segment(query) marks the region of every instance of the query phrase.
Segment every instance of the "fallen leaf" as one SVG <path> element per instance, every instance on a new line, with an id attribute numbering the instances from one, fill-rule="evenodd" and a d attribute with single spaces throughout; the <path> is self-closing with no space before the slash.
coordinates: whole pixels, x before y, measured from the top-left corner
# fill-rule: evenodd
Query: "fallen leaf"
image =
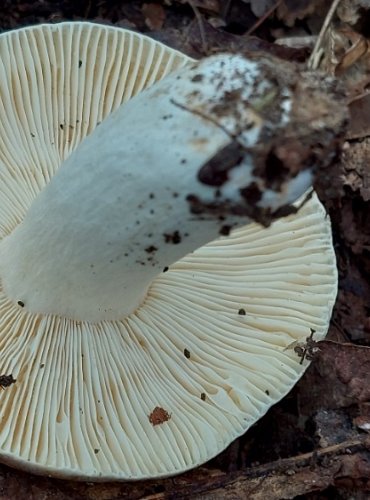
<path id="1" fill-rule="evenodd" d="M 152 37 L 176 49 L 181 51 L 194 58 L 198 58 L 215 53 L 228 51 L 233 52 L 263 52 L 289 61 L 304 62 L 307 58 L 309 53 L 309 49 L 305 47 L 296 48 L 280 45 L 266 41 L 254 36 L 245 37 L 237 36 L 220 29 L 215 28 L 208 22 L 203 19 L 202 28 L 208 50 L 205 54 L 198 22 L 191 23 L 185 37 L 184 33 L 176 29 L 169 29 L 157 31 L 151 34 Z"/>
<path id="2" fill-rule="evenodd" d="M 323 408 L 327 410 L 347 407 L 351 405 L 357 405 L 370 400 L 370 387 L 369 383 L 370 363 L 370 347 L 360 346 L 347 343 L 339 343 L 331 341 L 323 341 L 318 343 L 319 351 L 307 372 L 305 383 L 299 386 L 299 400 L 300 410 L 303 415 L 311 415 Z"/>
<path id="3" fill-rule="evenodd" d="M 343 175 L 343 185 L 350 187 L 353 192 L 358 191 L 362 199 L 366 202 L 370 201 L 370 169 L 368 159 L 370 155 L 370 119 L 366 115 L 366 111 L 370 112 L 370 96 L 363 100 L 363 110 L 360 106 L 350 106 L 351 118 L 349 132 L 349 138 L 362 138 L 362 141 L 346 142 L 342 155 Z M 358 225 L 355 221 L 351 221 L 351 225 L 348 229 L 357 231 L 351 241 L 362 240 L 366 235 L 366 224 Z M 368 236 L 366 244 L 370 247 L 370 236 Z M 370 223 L 369 218 L 365 212 L 368 223 Z M 348 241 L 349 234 L 345 234 Z"/>
<path id="4" fill-rule="evenodd" d="M 292 27 L 297 19 L 303 19 L 313 13 L 319 8 L 321 8 L 327 4 L 328 6 L 328 9 L 333 0 L 283 0 L 279 5 L 277 11 L 278 18 L 282 20 L 287 26 Z"/>
<path id="5" fill-rule="evenodd" d="M 353 427 L 352 420 L 345 409 L 320 409 L 314 417 L 314 421 L 316 425 L 316 435 L 319 439 L 319 444 L 322 449 L 351 439 L 356 439 L 357 432 Z"/>
<path id="6" fill-rule="evenodd" d="M 145 23 L 149 29 L 154 30 L 158 30 L 162 28 L 166 18 L 166 14 L 164 8 L 160 4 L 152 3 L 144 3 L 142 7 L 142 11 L 145 18 Z"/>
<path id="7" fill-rule="evenodd" d="M 370 0 L 341 0 L 338 6 L 337 10 L 337 14 L 340 19 L 344 22 L 352 25 L 356 24 L 364 13 L 364 11 L 370 9 Z"/>
<path id="8" fill-rule="evenodd" d="M 364 95 L 356 99 L 349 103 L 350 119 L 347 136 L 348 139 L 360 139 L 370 135 L 370 94 L 364 94 Z"/>

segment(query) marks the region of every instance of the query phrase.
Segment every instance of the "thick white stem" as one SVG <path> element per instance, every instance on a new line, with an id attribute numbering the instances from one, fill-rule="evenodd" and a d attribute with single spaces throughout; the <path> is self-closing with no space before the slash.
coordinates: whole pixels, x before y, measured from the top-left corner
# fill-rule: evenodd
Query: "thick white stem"
<path id="1" fill-rule="evenodd" d="M 74 319 L 92 321 L 122 318 L 140 305 L 152 280 L 183 256 L 217 237 L 238 222 L 246 223 L 248 219 L 226 213 L 196 213 L 193 201 L 227 207 L 245 204 L 243 190 L 256 185 L 261 181 L 253 175 L 253 163 L 246 149 L 256 143 L 264 122 L 251 105 L 270 98 L 273 86 L 260 75 L 258 64 L 239 56 L 222 55 L 209 58 L 171 75 L 127 103 L 100 125 L 63 164 L 56 175 L 33 203 L 23 222 L 0 245 L 0 276 L 6 293 L 11 300 L 23 302 L 28 311 L 59 314 Z M 310 175 L 306 169 L 285 189 L 266 192 L 256 203 L 274 209 L 292 201 L 304 192 L 310 183 Z M 289 114 L 289 94 L 288 90 L 279 109 L 281 123 L 287 121 Z M 222 161 L 207 167 L 214 156 Z"/>

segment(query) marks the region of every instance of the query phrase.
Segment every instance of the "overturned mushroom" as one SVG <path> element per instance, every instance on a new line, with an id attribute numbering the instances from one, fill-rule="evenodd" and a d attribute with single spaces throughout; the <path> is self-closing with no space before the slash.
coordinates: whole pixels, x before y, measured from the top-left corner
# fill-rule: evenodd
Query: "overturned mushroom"
<path id="1" fill-rule="evenodd" d="M 37 472 L 64 477 L 103 479 L 135 479 L 176 474 L 202 463 L 223 450 L 290 390 L 307 366 L 289 346 L 314 332 L 316 341 L 325 335 L 336 293 L 336 271 L 329 221 L 315 195 L 307 199 L 298 213 L 270 224 L 276 216 L 296 209 L 294 203 L 310 186 L 313 170 L 331 162 L 344 120 L 325 80 L 318 83 L 309 75 L 299 75 L 288 63 L 282 72 L 274 60 L 224 54 L 196 62 L 143 36 L 123 30 L 84 23 L 67 23 L 23 29 L 0 36 L 0 104 L 4 117 L 0 125 L 0 311 L 1 373 L 13 373 L 15 382 L 0 393 L 0 460 Z"/>

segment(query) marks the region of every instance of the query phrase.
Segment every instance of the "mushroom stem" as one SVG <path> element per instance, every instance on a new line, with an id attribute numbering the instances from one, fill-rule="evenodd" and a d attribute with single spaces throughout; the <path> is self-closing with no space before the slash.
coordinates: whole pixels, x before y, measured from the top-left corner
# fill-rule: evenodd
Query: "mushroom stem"
<path id="1" fill-rule="evenodd" d="M 302 170 L 291 171 L 285 164 L 278 177 L 259 170 L 260 157 L 266 158 L 266 147 L 260 155 L 261 141 L 272 143 L 276 134 L 290 124 L 294 91 L 276 80 L 271 63 L 266 65 L 239 55 L 218 55 L 193 64 L 171 75 L 134 98 L 105 120 L 68 158 L 48 185 L 33 202 L 22 223 L 0 243 L 0 274 L 4 289 L 9 299 L 22 302 L 26 310 L 37 313 L 52 313 L 78 320 L 95 321 L 122 318 L 131 313 L 141 304 L 153 279 L 183 256 L 219 236 L 238 223 L 245 223 L 262 213 L 270 213 L 298 198 L 311 184 L 311 164 L 302 164 Z"/>

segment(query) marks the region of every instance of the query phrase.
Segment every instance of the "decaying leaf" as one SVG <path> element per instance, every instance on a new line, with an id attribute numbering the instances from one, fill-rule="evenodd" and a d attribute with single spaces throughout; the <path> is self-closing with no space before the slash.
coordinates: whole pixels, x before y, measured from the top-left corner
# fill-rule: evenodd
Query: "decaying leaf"
<path id="1" fill-rule="evenodd" d="M 370 96 L 366 96 L 357 106 L 350 106 L 351 118 L 351 125 L 349 129 L 350 138 L 362 138 L 362 141 L 350 142 L 346 143 L 343 149 L 342 159 L 343 171 L 343 184 L 351 188 L 352 191 L 358 191 L 364 201 L 370 201 L 370 166 L 368 160 L 370 156 L 370 124 L 369 115 L 365 112 L 370 112 Z M 359 242 L 361 241 L 361 235 L 364 236 L 364 232 L 361 227 L 359 234 L 353 239 Z M 347 221 L 352 223 L 348 230 L 353 231 L 356 227 L 352 221 Z"/>
<path id="2" fill-rule="evenodd" d="M 300 408 L 303 414 L 309 415 L 323 408 L 327 409 L 338 409 L 370 401 L 370 387 L 369 383 L 370 363 L 370 347 L 358 346 L 348 343 L 342 344 L 331 341 L 324 341 L 319 343 L 319 352 L 316 359 L 308 371 L 307 383 L 299 388 Z"/>
<path id="3" fill-rule="evenodd" d="M 344 22 L 352 25 L 356 24 L 359 20 L 364 10 L 370 9 L 370 0 L 341 0 L 338 6 L 337 13 L 338 17 Z"/>
<path id="4" fill-rule="evenodd" d="M 347 138 L 350 139 L 361 139 L 370 136 L 370 94 L 366 93 L 353 100 L 349 103 L 350 119 L 350 124 L 348 129 Z M 369 177 L 368 162 L 366 162 L 358 166 L 359 175 L 364 174 L 366 170 Z M 368 185 L 362 187 L 370 188 L 370 186 Z M 348 160 L 348 151 L 346 155 Z"/>
<path id="5" fill-rule="evenodd" d="M 164 8 L 160 4 L 152 3 L 144 3 L 142 7 L 142 11 L 145 18 L 145 22 L 148 27 L 152 30 L 156 30 L 161 29 L 165 21 L 166 15 Z"/>
<path id="6" fill-rule="evenodd" d="M 170 5 L 174 3 L 183 4 L 189 4 L 193 8 L 199 9 L 201 11 L 210 14 L 215 15 L 219 14 L 222 7 L 223 1 L 221 0 L 164 0 L 164 4 Z"/>
<path id="7" fill-rule="evenodd" d="M 278 18 L 282 20 L 287 26 L 293 26 L 297 19 L 303 19 L 307 17 L 313 13 L 318 9 L 322 9 L 331 4 L 331 0 L 283 0 L 279 5 L 277 11 Z"/>
<path id="8" fill-rule="evenodd" d="M 363 63 L 364 57 L 368 57 L 369 51 L 369 41 L 362 35 L 347 26 L 336 27 L 330 26 L 327 31 L 322 44 L 323 57 L 320 66 L 321 69 L 333 75 L 340 76 L 342 80 L 346 78 L 348 81 L 350 89 L 352 93 L 358 80 L 363 78 L 365 74 L 361 69 L 359 72 L 359 68 L 354 65 L 359 62 Z M 351 71 L 350 77 L 347 73 Z"/>
<path id="9" fill-rule="evenodd" d="M 355 439 L 357 435 L 357 431 L 353 428 L 352 419 L 346 410 L 342 409 L 319 409 L 319 410 L 314 417 L 314 421 L 316 426 L 316 436 L 319 440 L 318 444 L 322 448 L 324 448 L 341 443 L 347 440 Z"/>

